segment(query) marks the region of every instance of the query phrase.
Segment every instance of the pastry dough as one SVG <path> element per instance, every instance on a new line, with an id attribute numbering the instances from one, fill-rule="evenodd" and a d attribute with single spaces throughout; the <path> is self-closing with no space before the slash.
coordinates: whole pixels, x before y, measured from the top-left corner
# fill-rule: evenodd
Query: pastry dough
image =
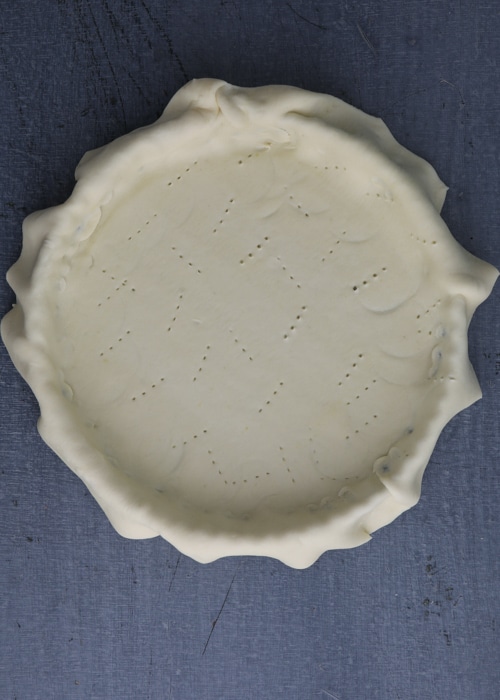
<path id="1" fill-rule="evenodd" d="M 1 326 L 12 359 L 34 391 L 41 407 L 40 435 L 83 480 L 121 534 L 135 539 L 160 535 L 200 562 L 235 553 L 275 556 L 293 567 L 308 567 L 324 550 L 356 546 L 418 501 L 423 472 L 443 425 L 481 395 L 467 352 L 467 327 L 475 307 L 489 295 L 498 272 L 460 248 L 439 216 L 446 189 L 431 166 L 396 143 L 383 123 L 332 97 L 283 86 L 244 89 L 208 79 L 189 82 L 174 97 L 158 121 L 85 156 L 76 171 L 77 186 L 66 204 L 27 217 L 21 258 L 8 275 L 18 301 Z"/>

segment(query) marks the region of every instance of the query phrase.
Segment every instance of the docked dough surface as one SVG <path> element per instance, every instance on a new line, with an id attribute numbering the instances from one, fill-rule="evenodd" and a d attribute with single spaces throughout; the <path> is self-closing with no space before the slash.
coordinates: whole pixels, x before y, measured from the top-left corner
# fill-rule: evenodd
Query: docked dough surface
<path id="1" fill-rule="evenodd" d="M 67 204 L 28 219 L 26 230 L 40 248 L 22 253 L 28 260 L 12 282 L 34 268 L 4 333 L 14 357 L 15 337 L 26 339 L 17 364 L 33 387 L 42 408 L 41 431 L 45 439 L 85 481 L 121 533 L 138 537 L 160 534 L 200 561 L 235 553 L 270 554 L 298 567 L 308 565 L 326 548 L 356 546 L 419 499 L 421 476 L 443 424 L 481 395 L 467 356 L 467 326 L 474 308 L 487 296 L 498 273 L 466 252 L 455 242 L 438 213 L 446 190 L 431 167 L 397 144 L 382 123 L 331 97 L 283 87 L 241 89 L 207 79 L 188 84 L 173 99 L 160 121 L 87 156 L 77 172 L 79 183 Z"/>

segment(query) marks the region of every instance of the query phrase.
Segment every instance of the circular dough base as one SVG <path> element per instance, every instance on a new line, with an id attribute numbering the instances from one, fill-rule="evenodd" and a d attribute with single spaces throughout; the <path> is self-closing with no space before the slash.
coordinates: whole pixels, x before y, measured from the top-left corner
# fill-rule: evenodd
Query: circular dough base
<path id="1" fill-rule="evenodd" d="M 8 349 L 41 403 L 40 434 L 88 486 L 117 529 L 127 537 L 163 536 L 200 562 L 231 554 L 267 554 L 299 568 L 310 564 L 326 549 L 356 546 L 419 499 L 421 477 L 441 429 L 452 416 L 481 396 L 467 357 L 467 326 L 474 309 L 489 293 L 498 272 L 464 251 L 454 240 L 439 215 L 446 190 L 430 166 L 398 145 L 382 123 L 331 97 L 284 87 L 240 89 L 215 80 L 188 83 L 174 98 L 159 121 L 85 156 L 77 171 L 78 184 L 68 203 L 27 218 L 22 258 L 9 274 L 19 302 L 1 325 Z"/>

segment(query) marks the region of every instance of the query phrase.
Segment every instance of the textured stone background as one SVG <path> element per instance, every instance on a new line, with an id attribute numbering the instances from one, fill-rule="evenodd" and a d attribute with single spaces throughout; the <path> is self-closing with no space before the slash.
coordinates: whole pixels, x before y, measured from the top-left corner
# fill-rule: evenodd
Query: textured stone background
<path id="1" fill-rule="evenodd" d="M 294 571 L 270 559 L 226 559 L 204 567 L 179 554 L 165 541 L 129 542 L 117 536 L 84 486 L 41 441 L 36 432 L 37 404 L 0 345 L 0 699 L 5 700 L 194 700 L 313 700 L 497 700 L 500 686 L 499 600 L 500 332 L 498 316 L 499 284 L 492 298 L 479 309 L 470 329 L 471 357 L 486 396 L 454 419 L 443 433 L 425 475 L 421 502 L 359 550 L 327 553 L 307 571 Z M 500 12 L 497 0 L 289 0 L 240 0 L 0 0 L 0 218 L 0 314 L 9 309 L 14 297 L 2 277 L 20 252 L 22 218 L 31 211 L 62 202 L 72 190 L 74 168 L 83 153 L 157 117 L 173 93 L 191 77 L 214 76 L 242 85 L 286 83 L 333 94 L 386 120 L 396 137 L 410 149 L 430 160 L 450 188 L 443 215 L 457 239 L 470 251 L 500 267 L 500 91 Z"/>

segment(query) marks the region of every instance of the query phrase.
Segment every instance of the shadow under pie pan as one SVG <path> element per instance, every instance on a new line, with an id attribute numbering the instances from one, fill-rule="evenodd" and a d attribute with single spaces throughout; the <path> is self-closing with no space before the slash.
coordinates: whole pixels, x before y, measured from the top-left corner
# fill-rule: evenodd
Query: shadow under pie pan
<path id="1" fill-rule="evenodd" d="M 272 556 L 298 569 L 312 564 L 325 550 L 357 546 L 418 501 L 423 472 L 442 428 L 455 414 L 481 397 L 467 354 L 467 328 L 474 310 L 490 293 L 498 273 L 492 266 L 470 255 L 454 240 L 439 214 L 447 190 L 431 166 L 399 145 L 382 122 L 330 96 L 283 86 L 244 89 L 206 78 L 189 83 L 176 94 L 158 121 L 85 155 L 77 169 L 75 190 L 63 205 L 30 215 L 25 221 L 22 255 L 7 276 L 18 300 L 2 322 L 2 335 L 15 365 L 32 388 L 42 409 L 38 428 L 44 440 L 86 484 L 120 534 L 137 539 L 161 535 L 186 554 L 203 563 L 225 555 L 248 554 Z"/>

